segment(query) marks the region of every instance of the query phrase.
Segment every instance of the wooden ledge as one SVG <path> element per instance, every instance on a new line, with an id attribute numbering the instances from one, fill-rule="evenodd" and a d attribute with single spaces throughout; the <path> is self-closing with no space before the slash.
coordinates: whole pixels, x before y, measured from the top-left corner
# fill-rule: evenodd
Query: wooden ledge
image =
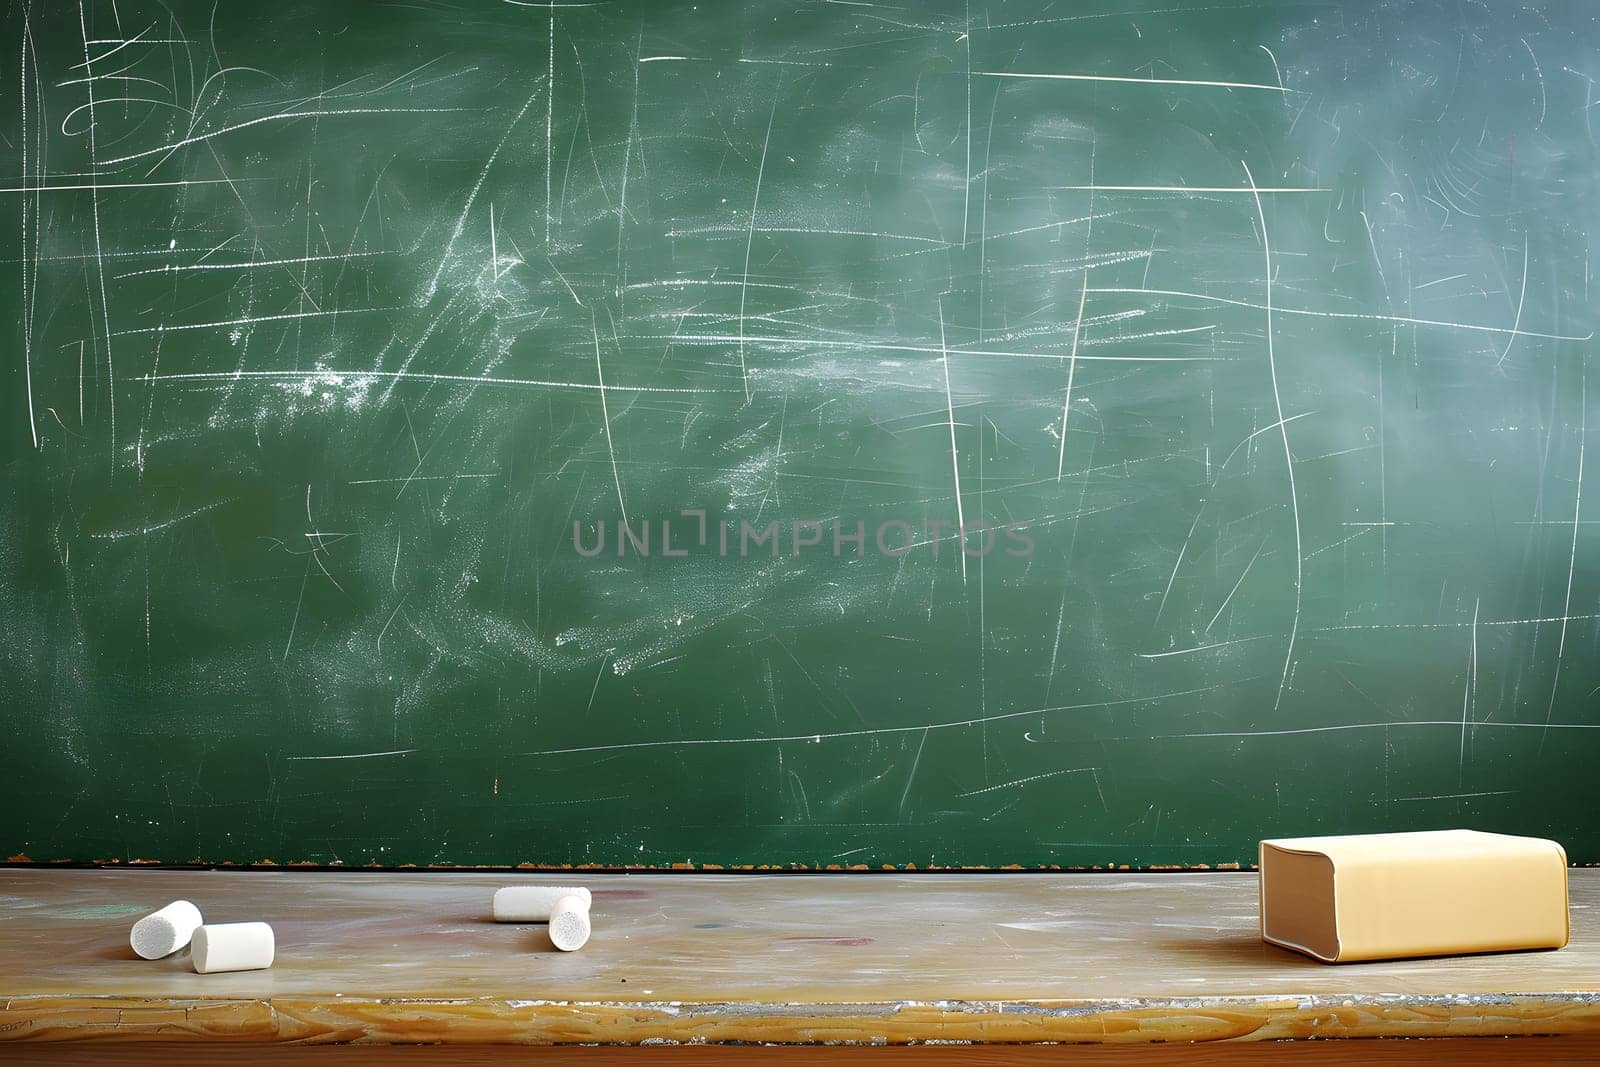
<path id="1" fill-rule="evenodd" d="M 1250 874 L 816 876 L 592 875 L 579 879 L 594 891 L 594 939 L 580 953 L 555 953 L 541 928 L 486 921 L 494 887 L 542 879 L 498 874 L 429 874 L 14 870 L 0 874 L 0 1051 L 19 1042 L 439 1043 L 553 1045 L 1047 1043 L 1130 1045 L 1320 1038 L 1600 1035 L 1600 871 L 1572 871 L 1573 943 L 1562 951 L 1326 967 L 1259 942 L 1256 935 L 1256 878 Z M 126 943 L 133 919 L 179 896 L 196 901 L 210 921 L 267 920 L 278 932 L 278 961 L 269 971 L 194 975 L 185 953 L 152 963 L 135 958 Z"/>

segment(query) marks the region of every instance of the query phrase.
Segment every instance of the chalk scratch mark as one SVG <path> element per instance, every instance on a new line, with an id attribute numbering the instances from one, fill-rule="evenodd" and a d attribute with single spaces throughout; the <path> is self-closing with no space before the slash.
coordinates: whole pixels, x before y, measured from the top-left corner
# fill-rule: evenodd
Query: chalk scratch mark
<path id="1" fill-rule="evenodd" d="M 1497 369 L 1504 364 L 1517 338 L 1524 307 L 1527 288 L 1528 270 L 1528 240 L 1525 234 L 1521 287 L 1513 324 L 1507 343 L 1496 365 Z"/>
<path id="2" fill-rule="evenodd" d="M 603 372 L 597 327 L 592 308 L 591 310 L 591 324 L 595 354 L 598 387 L 601 405 L 602 421 L 621 514 L 621 520 L 624 525 L 629 525 L 611 429 Z"/>
<path id="3" fill-rule="evenodd" d="M 1081 773 L 1093 773 L 1098 768 L 1083 767 L 1065 769 L 1042 773 L 995 785 L 957 794 L 956 798 L 965 798 L 1025 785 L 1063 775 Z"/>
<path id="4" fill-rule="evenodd" d="M 1283 672 L 1274 706 L 1274 712 L 1280 707 L 1290 671 L 1301 616 L 1302 600 L 1303 554 L 1301 539 L 1301 525 L 1295 481 L 1293 456 L 1290 447 L 1279 388 L 1273 341 L 1272 277 L 1273 273 L 1270 242 L 1262 202 L 1258 194 L 1254 199 L 1258 211 L 1265 262 L 1266 292 L 1266 341 L 1270 373 L 1279 429 L 1281 435 L 1288 479 L 1295 538 L 1294 614 L 1286 650 Z M 1246 162 L 1242 164 L 1251 187 L 1255 189 L 1255 182 Z"/>
<path id="5" fill-rule="evenodd" d="M 1568 621 L 1571 614 L 1571 600 L 1576 560 L 1576 547 L 1580 529 L 1582 484 L 1584 468 L 1586 436 L 1587 394 L 1587 359 L 1581 373 L 1580 400 L 1579 457 L 1576 483 L 1571 546 L 1565 602 L 1561 622 L 1560 636 L 1545 724 L 1548 729 L 1560 683 Z M 1539 751 L 1541 756 L 1548 736 L 1547 732 L 1541 736 Z"/>
<path id="6" fill-rule="evenodd" d="M 743 271 L 740 283 L 739 333 L 739 351 L 740 367 L 746 403 L 750 402 L 751 398 L 745 352 L 746 312 L 746 300 L 749 283 L 750 264 L 757 212 L 772 128 L 778 100 L 776 89 L 769 117 L 751 207 Z"/>
<path id="7" fill-rule="evenodd" d="M 1079 305 L 1073 329 L 1073 336 L 1069 361 L 1069 369 L 1059 437 L 1057 482 L 1061 481 L 1063 474 L 1065 449 L 1067 441 L 1068 421 L 1078 355 L 1079 339 L 1088 289 L 1088 273 L 1087 268 L 1084 273 Z"/>
<path id="8" fill-rule="evenodd" d="M 864 737 L 968 728 L 989 723 L 1070 711 L 1093 710 L 1148 704 L 1216 691 L 1255 680 L 1251 678 L 1236 678 L 1213 685 L 1137 698 L 1129 698 L 1083 704 L 1035 708 L 968 719 L 893 727 L 882 727 L 799 735 L 672 739 L 612 743 L 568 748 L 529 751 L 520 754 L 528 757 L 567 755 L 641 749 L 715 745 L 809 743 Z"/>
<path id="9" fill-rule="evenodd" d="M 957 444 L 949 370 L 948 352 L 945 336 L 945 326 L 941 296 L 938 303 L 944 389 L 947 406 L 947 424 L 949 429 L 955 502 L 957 514 L 961 570 L 964 585 L 967 578 L 965 532 L 965 525 L 959 474 L 959 455 Z"/>
<path id="10" fill-rule="evenodd" d="M 1061 81 L 1183 87 L 1201 87 L 1268 91 L 1278 93 L 1296 92 L 1278 85 L 1210 80 L 1143 78 L 1123 76 L 1093 75 L 1065 73 L 1038 73 L 983 71 L 971 71 L 972 76 L 1015 79 L 1057 80 Z"/>

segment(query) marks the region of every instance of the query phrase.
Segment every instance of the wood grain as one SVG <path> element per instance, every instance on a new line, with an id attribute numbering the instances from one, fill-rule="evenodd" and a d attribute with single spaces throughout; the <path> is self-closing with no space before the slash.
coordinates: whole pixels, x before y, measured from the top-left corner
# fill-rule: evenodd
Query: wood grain
<path id="1" fill-rule="evenodd" d="M 1438 1037 L 1600 1034 L 1600 872 L 1572 872 L 1573 942 L 1559 951 L 1327 967 L 1258 942 L 1254 875 L 593 876 L 595 935 L 581 953 L 556 953 L 541 927 L 492 923 L 487 917 L 494 887 L 538 878 L 466 874 L 6 870 L 0 881 L 0 1048 L 11 1042 L 123 1042 L 555 1044 L 1057 1042 L 1121 1045 L 1333 1037 Z M 184 955 L 140 962 L 126 946 L 134 918 L 179 896 L 196 901 L 210 921 L 267 920 L 278 932 L 279 960 L 269 971 L 197 976 Z"/>
<path id="2" fill-rule="evenodd" d="M 1130 1046 L 1074 1045 L 764 1046 L 611 1046 L 589 1047 L 433 1045 L 234 1045 L 228 1049 L 229 1062 L 240 1067 L 278 1067 L 289 1054 L 297 1064 L 355 1067 L 395 1063 L 433 1067 L 505 1067 L 509 1064 L 537 1064 L 543 1067 L 680 1067 L 754 1062 L 772 1067 L 827 1067 L 841 1063 L 867 1067 L 936 1067 L 1007 1067 L 1012 1064 L 1069 1062 L 1076 1067 L 1126 1067 L 1155 1063 L 1170 1067 L 1218 1067 L 1288 1063 L 1304 1067 L 1369 1067 L 1405 1063 L 1447 1063 L 1455 1067 L 1499 1067 L 1506 1062 L 1548 1065 L 1588 1065 L 1600 1060 L 1600 1039 L 1589 1037 L 1554 1038 L 1373 1040 L 1171 1044 Z M 198 1043 L 66 1043 L 0 1046 L 0 1062 L 10 1060 L 54 1067 L 166 1067 L 174 1064 L 214 1062 L 216 1048 Z"/>

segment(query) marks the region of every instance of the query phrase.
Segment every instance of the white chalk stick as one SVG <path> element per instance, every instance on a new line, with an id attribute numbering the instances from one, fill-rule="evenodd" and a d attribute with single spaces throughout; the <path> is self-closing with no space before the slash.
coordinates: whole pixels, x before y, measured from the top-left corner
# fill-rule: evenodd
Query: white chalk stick
<path id="1" fill-rule="evenodd" d="M 263 969 L 271 966 L 275 953 L 275 938 L 270 926 L 263 922 L 242 922 L 236 923 L 201 925 L 193 934 L 191 955 L 196 973 L 211 973 Z"/>
<path id="2" fill-rule="evenodd" d="M 569 895 L 557 901 L 552 911 L 549 924 L 549 935 L 553 944 L 562 951 L 576 951 L 586 943 L 591 933 L 591 922 L 589 912 L 590 901 L 587 896 Z"/>
<path id="3" fill-rule="evenodd" d="M 143 959 L 158 959 L 171 954 L 189 945 L 194 931 L 203 921 L 200 911 L 194 904 L 186 900 L 175 900 L 164 907 L 138 920 L 130 930 L 130 946 Z"/>
<path id="4" fill-rule="evenodd" d="M 513 886 L 499 889 L 495 892 L 492 904 L 494 920 L 498 922 L 543 922 L 551 919 L 556 904 L 564 897 L 573 896 L 580 898 L 586 909 L 591 903 L 591 892 L 586 888 L 578 887 L 530 886 Z"/>

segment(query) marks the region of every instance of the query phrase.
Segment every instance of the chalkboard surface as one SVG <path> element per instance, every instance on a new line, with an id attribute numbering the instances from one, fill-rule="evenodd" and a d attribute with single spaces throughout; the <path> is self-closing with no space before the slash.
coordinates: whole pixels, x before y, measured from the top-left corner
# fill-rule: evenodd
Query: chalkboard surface
<path id="1" fill-rule="evenodd" d="M 1592 341 L 1591 234 L 1600 206 L 1600 14 L 1578 2 L 776 2 L 8 3 L 2 52 L 5 366 L 0 523 L 0 854 L 20 859 L 375 864 L 1159 866 L 1250 862 L 1261 835 L 1463 826 L 1555 836 L 1578 861 L 1599 862 L 1600 547 L 1584 490 Z"/>

